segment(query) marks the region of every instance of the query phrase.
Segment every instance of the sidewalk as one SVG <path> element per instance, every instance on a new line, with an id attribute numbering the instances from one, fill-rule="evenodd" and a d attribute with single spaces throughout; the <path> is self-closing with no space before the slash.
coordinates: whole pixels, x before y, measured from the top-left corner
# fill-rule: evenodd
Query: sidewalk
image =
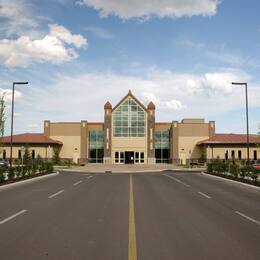
<path id="1" fill-rule="evenodd" d="M 169 164 L 165 164 L 143 165 L 128 165 L 122 164 L 124 165 L 108 164 L 88 164 L 84 166 L 80 166 L 72 167 L 68 169 L 62 169 L 62 171 L 68 171 L 90 173 L 101 173 L 110 172 L 114 173 L 135 172 L 159 172 L 167 170 L 186 171 L 202 171 L 206 169 L 204 168 L 186 168 Z"/>

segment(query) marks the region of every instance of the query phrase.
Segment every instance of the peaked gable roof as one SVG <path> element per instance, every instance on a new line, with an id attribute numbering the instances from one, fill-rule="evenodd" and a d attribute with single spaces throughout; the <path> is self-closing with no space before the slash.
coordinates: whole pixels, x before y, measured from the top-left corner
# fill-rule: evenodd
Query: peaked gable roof
<path id="1" fill-rule="evenodd" d="M 147 112 L 147 108 L 132 94 L 131 90 L 129 90 L 128 94 L 122 98 L 112 110 L 113 111 L 114 111 L 129 97 L 130 97 L 141 107 L 142 107 L 143 110 Z"/>

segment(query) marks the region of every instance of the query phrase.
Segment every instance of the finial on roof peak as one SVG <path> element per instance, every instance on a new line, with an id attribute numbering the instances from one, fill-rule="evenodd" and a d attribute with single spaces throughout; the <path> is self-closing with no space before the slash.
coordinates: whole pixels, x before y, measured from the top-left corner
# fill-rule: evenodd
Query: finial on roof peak
<path id="1" fill-rule="evenodd" d="M 130 88 L 128 94 L 128 95 L 132 95 L 132 92 Z"/>
<path id="2" fill-rule="evenodd" d="M 112 106 L 110 102 L 108 101 L 107 101 L 104 106 L 104 109 L 112 109 Z"/>
<path id="3" fill-rule="evenodd" d="M 152 101 L 150 102 L 149 103 L 147 107 L 149 110 L 155 110 L 155 105 Z"/>

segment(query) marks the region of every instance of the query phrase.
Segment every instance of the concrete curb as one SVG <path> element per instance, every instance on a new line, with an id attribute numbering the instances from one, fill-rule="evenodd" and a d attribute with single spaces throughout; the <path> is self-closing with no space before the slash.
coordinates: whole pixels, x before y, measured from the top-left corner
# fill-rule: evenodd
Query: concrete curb
<path id="1" fill-rule="evenodd" d="M 232 180 L 225 178 L 224 178 L 217 176 L 209 174 L 207 174 L 203 172 L 201 172 L 202 175 L 215 178 L 221 180 L 227 181 L 233 183 L 238 184 L 252 188 L 259 190 L 260 190 L 260 187 L 252 185 L 245 183 L 240 182 L 238 181 Z"/>
<path id="2" fill-rule="evenodd" d="M 48 174 L 37 177 L 36 177 L 29 179 L 20 181 L 13 183 L 8 184 L 0 186 L 0 191 L 6 189 L 14 187 L 28 183 L 37 181 L 43 179 L 51 177 L 55 177 L 55 176 L 59 175 L 59 172 L 55 172 L 55 173 Z"/>

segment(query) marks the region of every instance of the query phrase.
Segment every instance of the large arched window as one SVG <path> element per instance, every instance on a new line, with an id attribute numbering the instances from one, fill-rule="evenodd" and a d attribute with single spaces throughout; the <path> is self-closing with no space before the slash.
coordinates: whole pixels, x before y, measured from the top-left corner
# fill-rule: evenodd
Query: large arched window
<path id="1" fill-rule="evenodd" d="M 131 98 L 129 98 L 123 102 L 115 111 L 113 114 L 113 132 L 115 137 L 141 137 L 145 136 L 145 129 L 146 125 L 145 122 L 145 111 Z"/>

